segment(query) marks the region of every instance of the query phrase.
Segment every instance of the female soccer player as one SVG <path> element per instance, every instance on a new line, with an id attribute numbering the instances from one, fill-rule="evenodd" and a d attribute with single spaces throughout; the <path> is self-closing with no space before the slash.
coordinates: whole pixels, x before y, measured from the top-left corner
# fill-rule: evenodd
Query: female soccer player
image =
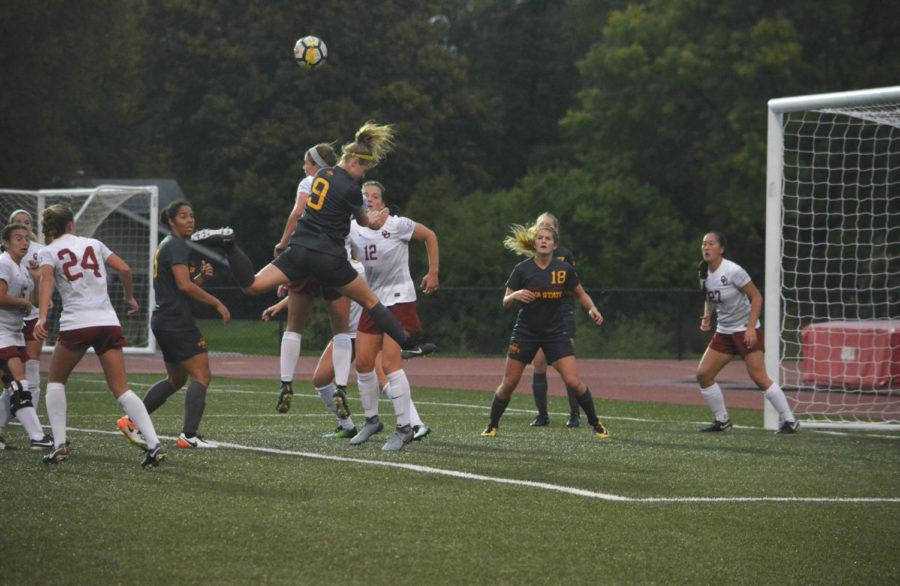
<path id="1" fill-rule="evenodd" d="M 28 358 L 23 330 L 23 318 L 32 311 L 34 283 L 32 276 L 28 271 L 24 260 L 29 249 L 31 231 L 26 225 L 13 223 L 6 226 L 2 231 L 2 244 L 4 252 L 0 256 L 0 360 L 5 361 L 5 368 L 11 379 L 3 394 L 0 409 L 0 450 L 7 446 L 3 434 L 10 418 L 17 417 L 29 436 L 31 449 L 53 448 L 52 440 L 44 434 L 34 404 L 24 365 Z"/>
<path id="2" fill-rule="evenodd" d="M 412 239 L 424 241 L 428 255 L 429 270 L 422 280 L 421 287 L 425 294 L 435 293 L 439 286 L 439 260 L 438 241 L 434 232 L 425 226 L 405 217 L 389 216 L 383 225 L 376 229 L 352 223 L 350 234 L 354 250 L 365 268 L 366 280 L 379 299 L 399 321 L 406 332 L 418 332 L 422 329 L 416 310 L 416 298 L 415 285 L 409 271 L 409 243 Z M 358 387 L 366 418 L 363 428 L 349 442 L 355 445 L 361 444 L 384 427 L 378 416 L 378 382 L 375 370 L 376 358 L 381 351 L 383 367 L 389 383 L 388 395 L 393 404 L 397 420 L 396 429 L 382 448 L 386 451 L 398 451 L 418 434 L 412 427 L 418 425 L 421 439 L 431 430 L 420 421 L 411 399 L 409 382 L 402 366 L 401 349 L 397 342 L 384 335 L 385 331 L 377 326 L 368 313 L 364 312 L 360 320 L 356 344 L 356 365 Z M 386 209 L 383 185 L 375 180 L 363 183 L 363 191 L 370 210 L 378 212 Z"/>
<path id="3" fill-rule="evenodd" d="M 720 232 L 709 232 L 703 238 L 701 248 L 703 259 L 699 268 L 700 284 L 705 296 L 704 307 L 700 328 L 704 333 L 711 330 L 712 310 L 716 310 L 717 320 L 716 331 L 698 366 L 697 377 L 703 398 L 715 416 L 713 424 L 700 430 L 706 432 L 721 432 L 731 430 L 732 424 L 725 406 L 723 393 L 714 379 L 736 353 L 743 357 L 749 375 L 759 388 L 765 391 L 765 397 L 776 408 L 783 422 L 779 429 L 779 433 L 794 433 L 800 429 L 781 388 L 768 377 L 764 362 L 764 341 L 758 320 L 762 307 L 762 296 L 746 271 L 740 266 L 724 257 L 727 244 L 725 237 Z"/>
<path id="4" fill-rule="evenodd" d="M 511 338 L 504 376 L 494 396 L 488 425 L 481 435 L 485 437 L 496 437 L 501 416 L 505 410 L 527 364 L 531 362 L 539 349 L 543 349 L 547 360 L 558 372 L 566 385 L 575 389 L 578 401 L 592 427 L 595 438 L 602 439 L 609 437 L 609 433 L 596 414 L 594 403 L 588 388 L 578 377 L 573 347 L 565 326 L 565 312 L 563 300 L 566 293 L 574 294 L 595 324 L 601 325 L 604 319 L 580 283 L 577 273 L 570 264 L 555 257 L 554 252 L 558 243 L 558 235 L 550 225 L 527 227 L 513 226 L 512 238 L 519 243 L 517 253 L 533 256 L 516 266 L 506 284 L 503 306 L 507 308 L 517 303 L 521 304 Z"/>
<path id="5" fill-rule="evenodd" d="M 23 332 L 28 359 L 25 363 L 25 373 L 35 410 L 39 410 L 40 396 L 41 389 L 40 384 L 40 355 L 42 348 L 42 342 L 34 337 L 33 330 L 38 318 L 38 308 L 35 306 L 30 314 L 25 317 Z M 29 231 L 29 248 L 22 260 L 23 267 L 30 271 L 38 272 L 38 253 L 44 247 L 39 243 L 35 232 L 34 223 L 31 214 L 25 210 L 19 208 L 10 215 L 9 224 L 16 223 L 26 225 Z"/>
<path id="6" fill-rule="evenodd" d="M 354 141 L 343 146 L 339 166 L 320 170 L 314 179 L 304 212 L 286 250 L 254 276 L 251 261 L 234 243 L 231 229 L 200 231 L 192 239 L 197 242 L 222 246 L 228 258 L 232 272 L 244 292 L 251 295 L 266 292 L 282 284 L 312 276 L 363 306 L 378 326 L 400 343 L 405 358 L 427 355 L 434 351 L 435 346 L 429 343 L 415 344 L 404 331 L 397 319 L 387 310 L 347 260 L 344 241 L 349 231 L 351 215 L 355 216 L 360 226 L 367 226 L 379 216 L 375 211 L 371 217 L 365 210 L 359 182 L 393 147 L 393 130 L 391 126 L 367 122 L 357 131 Z"/>
<path id="7" fill-rule="evenodd" d="M 43 230 L 47 245 L 39 252 L 40 278 L 40 315 L 34 331 L 39 340 L 46 340 L 49 334 L 48 314 L 54 289 L 58 289 L 62 302 L 59 337 L 51 359 L 46 394 L 46 407 L 54 438 L 54 450 L 43 458 L 44 463 L 55 463 L 68 459 L 69 453 L 66 431 L 67 406 L 64 388 L 70 374 L 89 347 L 93 347 L 101 363 L 109 387 L 119 404 L 145 438 L 147 447 L 142 467 L 155 466 L 167 457 L 161 445 L 148 412 L 140 398 L 128 387 L 122 348 L 127 342 L 122 336 L 120 324 L 109 298 L 107 287 L 107 268 L 118 272 L 123 285 L 129 315 L 135 314 L 140 308 L 133 294 L 132 274 L 128 265 L 99 240 L 77 236 L 73 211 L 67 206 L 56 204 L 43 211 Z"/>
<path id="8" fill-rule="evenodd" d="M 538 411 L 537 415 L 530 425 L 536 427 L 549 425 L 549 415 L 547 409 L 547 397 L 548 387 L 546 374 L 548 365 L 543 350 L 539 349 L 532 362 L 533 370 L 532 387 L 535 404 Z M 575 342 L 575 308 L 574 299 L 570 296 L 565 296 L 563 303 L 565 327 L 573 346 Z M 577 396 L 574 389 L 567 386 L 566 390 L 570 408 L 570 415 L 566 423 L 567 427 L 574 428 L 580 426 L 580 414 Z M 539 227 L 545 225 L 552 227 L 559 234 L 560 229 L 558 218 L 549 212 L 544 212 L 535 220 L 535 226 Z M 575 267 L 571 251 L 559 244 L 554 253 L 555 257 Z M 511 238 L 503 243 L 512 250 L 516 251 L 515 238 Z"/>
<path id="9" fill-rule="evenodd" d="M 214 274 L 212 265 L 202 260 L 199 272 L 191 261 L 192 250 L 189 241 L 195 222 L 192 206 L 188 201 L 180 200 L 168 205 L 160 215 L 160 223 L 167 225 L 171 233 L 159 244 L 154 260 L 153 283 L 156 300 L 151 319 L 151 328 L 163 354 L 167 377 L 153 385 L 145 396 L 143 402 L 148 412 L 152 413 L 160 407 L 191 378 L 185 394 L 183 427 L 176 444 L 180 448 L 215 448 L 219 446 L 199 436 L 198 431 L 205 407 L 205 400 L 211 377 L 206 342 L 195 321 L 191 308 L 190 300 L 211 305 L 221 316 L 226 326 L 231 318 L 229 310 L 220 300 L 202 289 L 201 285 Z M 119 429 L 134 445 L 143 446 L 143 441 L 129 417 L 123 417 L 116 423 Z"/>

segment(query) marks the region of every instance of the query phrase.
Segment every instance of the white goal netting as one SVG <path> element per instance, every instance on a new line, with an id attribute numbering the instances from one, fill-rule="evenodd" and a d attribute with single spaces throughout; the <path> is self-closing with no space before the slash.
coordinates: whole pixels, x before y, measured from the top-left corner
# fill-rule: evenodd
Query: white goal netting
<path id="1" fill-rule="evenodd" d="M 155 344 L 148 324 L 153 302 L 152 280 L 152 260 L 157 242 L 157 218 L 158 192 L 155 186 L 140 187 L 124 186 L 102 186 L 95 188 L 33 191 L 0 189 L 0 217 L 5 225 L 13 211 L 23 208 L 32 215 L 40 243 L 41 239 L 41 215 L 46 206 L 64 202 L 75 211 L 77 234 L 100 239 L 116 254 L 128 263 L 132 270 L 135 297 L 140 305 L 140 311 L 135 316 L 127 316 L 122 286 L 115 272 L 110 272 L 110 298 L 119 316 L 124 335 L 129 343 L 126 352 L 154 352 Z M 47 345 L 52 345 L 57 335 L 60 301 L 56 295 L 51 316 L 52 331 Z"/>
<path id="2" fill-rule="evenodd" d="M 773 324 L 767 315 L 767 349 L 779 351 L 780 378 L 797 416 L 809 426 L 882 427 L 900 424 L 900 87 L 873 96 L 842 94 L 809 97 L 803 105 L 798 99 L 772 100 L 769 107 L 776 112 L 781 145 L 774 139 L 770 113 L 770 197 L 773 160 L 778 158 L 781 209 L 778 257 L 767 258 L 766 311 L 773 311 L 769 278 L 779 273 L 781 286 L 777 292 L 777 334 L 768 333 Z"/>

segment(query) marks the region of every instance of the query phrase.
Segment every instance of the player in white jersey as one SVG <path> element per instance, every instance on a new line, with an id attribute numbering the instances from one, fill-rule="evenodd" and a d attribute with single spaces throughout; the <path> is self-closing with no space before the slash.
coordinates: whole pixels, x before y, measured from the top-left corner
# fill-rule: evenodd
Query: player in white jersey
<path id="1" fill-rule="evenodd" d="M 25 345 L 28 358 L 25 364 L 25 371 L 28 388 L 32 396 L 32 402 L 36 411 L 39 411 L 40 397 L 40 355 L 42 348 L 42 342 L 34 337 L 33 330 L 38 318 L 38 309 L 36 305 L 30 314 L 24 317 L 24 327 Z M 43 245 L 38 242 L 34 229 L 34 223 L 31 215 L 27 210 L 20 209 L 13 212 L 10 216 L 9 224 L 18 223 L 28 226 L 30 242 L 27 253 L 22 260 L 23 267 L 36 273 L 38 269 L 38 254 Z"/>
<path id="2" fill-rule="evenodd" d="M 764 362 L 764 343 L 759 321 L 762 305 L 762 296 L 746 271 L 740 266 L 724 257 L 727 241 L 720 232 L 710 232 L 704 236 L 701 247 L 703 258 L 699 268 L 700 284 L 705 296 L 704 308 L 700 329 L 705 332 L 710 331 L 713 308 L 717 317 L 716 331 L 698 367 L 697 378 L 703 398 L 716 417 L 713 424 L 701 430 L 707 432 L 722 432 L 733 428 L 727 412 L 722 391 L 714 379 L 735 354 L 743 357 L 749 375 L 759 388 L 765 391 L 765 397 L 778 411 L 782 420 L 779 433 L 795 433 L 799 427 L 781 388 L 768 377 Z"/>
<path id="3" fill-rule="evenodd" d="M 5 449 L 7 444 L 3 434 L 10 418 L 17 417 L 29 436 L 32 449 L 53 448 L 52 440 L 43 433 L 28 386 L 24 364 L 28 360 L 23 332 L 23 319 L 33 308 L 34 280 L 22 262 L 28 251 L 30 230 L 24 224 L 9 224 L 2 231 L 3 252 L 0 256 L 0 359 L 3 363 L 5 388 L 0 399 L 0 449 Z"/>
<path id="4" fill-rule="evenodd" d="M 389 216 L 381 227 L 362 227 L 352 222 L 350 233 L 355 254 L 364 265 L 366 279 L 379 300 L 398 320 L 407 334 L 422 330 L 416 310 L 416 290 L 409 269 L 408 245 L 411 239 L 424 241 L 427 249 L 429 269 L 420 286 L 425 294 L 431 294 L 438 290 L 439 254 L 437 237 L 432 230 L 405 217 Z M 383 367 L 389 383 L 388 396 L 392 401 L 397 419 L 396 429 L 382 449 L 386 451 L 397 451 L 414 438 L 421 439 L 431 430 L 422 423 L 411 399 L 410 386 L 402 365 L 400 346 L 375 324 L 368 313 L 363 313 L 358 330 L 356 346 L 357 381 L 366 418 L 364 426 L 350 443 L 361 444 L 384 427 L 378 416 L 378 384 L 375 372 L 376 360 L 380 352 Z M 363 184 L 363 191 L 371 211 L 385 210 L 384 187 L 376 181 L 369 181 Z"/>
<path id="5" fill-rule="evenodd" d="M 102 365 L 108 385 L 123 410 L 135 424 L 144 437 L 148 445 L 142 467 L 155 466 L 166 457 L 144 403 L 128 386 L 122 347 L 127 343 L 123 337 L 119 321 L 110 301 L 107 288 L 107 267 L 117 272 L 122 282 L 130 316 L 138 311 L 139 306 L 133 295 L 132 277 L 130 267 L 99 240 L 77 236 L 73 211 L 67 206 L 56 204 L 45 209 L 43 215 L 43 229 L 47 244 L 39 253 L 40 275 L 40 314 L 34 333 L 39 340 L 46 340 L 49 334 L 48 316 L 54 289 L 58 289 L 62 302 L 59 335 L 51 360 L 46 393 L 46 407 L 54 437 L 54 450 L 42 460 L 46 463 L 57 463 L 69 457 L 66 428 L 67 408 L 65 385 L 69 376 L 89 347 L 93 347 Z"/>

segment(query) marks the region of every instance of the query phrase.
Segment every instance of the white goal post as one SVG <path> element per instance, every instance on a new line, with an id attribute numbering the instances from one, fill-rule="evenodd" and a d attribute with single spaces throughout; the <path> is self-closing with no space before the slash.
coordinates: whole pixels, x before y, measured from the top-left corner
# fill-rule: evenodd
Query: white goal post
<path id="1" fill-rule="evenodd" d="M 773 99 L 768 102 L 768 123 L 764 329 L 767 373 L 786 390 L 792 408 L 804 427 L 900 430 L 900 86 L 886 88 Z M 780 422 L 776 410 L 765 401 L 764 427 L 776 430 Z"/>
<path id="2" fill-rule="evenodd" d="M 61 203 L 69 205 L 75 213 L 77 235 L 100 239 L 132 268 L 135 299 L 140 303 L 139 314 L 127 317 L 121 284 L 114 272 L 110 277 L 110 298 L 119 316 L 124 336 L 130 344 L 124 350 L 129 353 L 154 353 L 157 348 L 150 327 L 150 315 L 155 302 L 152 280 L 153 259 L 158 242 L 158 186 L 101 185 L 95 188 L 29 190 L 0 189 L 0 217 L 5 225 L 13 211 L 23 208 L 32 215 L 40 243 L 42 235 L 41 225 L 43 209 L 51 205 Z M 51 334 L 48 345 L 57 338 L 59 298 L 55 297 L 56 308 L 51 315 Z"/>

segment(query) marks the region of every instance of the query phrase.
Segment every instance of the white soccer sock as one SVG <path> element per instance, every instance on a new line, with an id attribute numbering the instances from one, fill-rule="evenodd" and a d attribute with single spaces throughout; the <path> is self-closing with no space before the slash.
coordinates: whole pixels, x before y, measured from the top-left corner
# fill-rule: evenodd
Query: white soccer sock
<path id="1" fill-rule="evenodd" d="M 33 406 L 18 409 L 15 415 L 26 431 L 30 439 L 37 441 L 43 439 L 44 435 L 43 429 L 40 422 L 36 411 Z M 23 389 L 27 390 L 28 383 L 27 380 L 18 381 Z"/>
<path id="2" fill-rule="evenodd" d="M 335 387 L 333 383 L 329 383 L 324 387 L 316 387 L 316 390 L 322 401 L 328 410 L 330 412 L 336 416 L 337 410 L 333 397 L 335 391 Z"/>
<path id="3" fill-rule="evenodd" d="M 32 402 L 36 411 L 39 411 L 39 405 L 41 392 L 40 387 L 40 360 L 28 360 L 25 364 L 25 372 L 28 383 L 27 390 L 31 392 Z"/>
<path id="4" fill-rule="evenodd" d="M 339 386 L 346 387 L 348 382 L 352 355 L 352 340 L 349 334 L 345 333 L 341 333 L 334 336 L 332 350 L 332 358 L 333 362 L 335 383 Z"/>
<path id="5" fill-rule="evenodd" d="M 136 426 L 146 441 L 149 448 L 152 449 L 156 448 L 160 442 L 156 433 L 155 428 L 143 401 L 130 389 L 116 399 L 126 414 Z"/>
<path id="6" fill-rule="evenodd" d="M 65 385 L 61 383 L 51 383 L 47 384 L 45 396 L 45 401 L 48 418 L 50 423 L 54 442 L 54 447 L 59 447 L 65 445 L 67 439 L 66 430 L 67 408 L 67 402 L 65 394 Z"/>
<path id="7" fill-rule="evenodd" d="M 390 390 L 390 382 L 386 382 L 381 388 L 381 393 L 388 395 Z"/>
<path id="8" fill-rule="evenodd" d="M 397 421 L 397 427 L 402 427 L 410 424 L 410 417 L 411 393 L 409 383 L 403 368 L 387 375 L 390 385 L 390 391 L 387 395 L 392 401 Z"/>
<path id="9" fill-rule="evenodd" d="M 785 395 L 779 385 L 773 382 L 771 386 L 765 391 L 765 397 L 776 409 L 784 421 L 791 422 L 795 421 L 795 418 L 789 406 Z"/>
<path id="10" fill-rule="evenodd" d="M 292 381 L 294 374 L 300 355 L 302 338 L 301 334 L 290 331 L 285 331 L 282 337 L 280 351 L 280 377 L 281 381 L 288 382 Z"/>
<path id="11" fill-rule="evenodd" d="M 410 394 L 409 404 L 410 412 L 410 424 L 414 427 L 423 425 L 423 422 L 420 417 L 415 406 Z"/>
<path id="12" fill-rule="evenodd" d="M 701 388 L 701 394 L 704 400 L 714 414 L 717 421 L 724 422 L 730 418 L 725 407 L 724 396 L 718 383 L 714 383 L 706 388 Z"/>
<path id="13" fill-rule="evenodd" d="M 360 398 L 364 411 L 365 417 L 369 418 L 378 415 L 378 379 L 374 370 L 368 373 L 361 373 L 357 371 L 357 382 L 360 394 Z"/>
<path id="14" fill-rule="evenodd" d="M 10 394 L 8 390 L 4 390 L 0 395 L 0 434 L 4 433 L 9 422 L 12 416 L 11 413 Z"/>

